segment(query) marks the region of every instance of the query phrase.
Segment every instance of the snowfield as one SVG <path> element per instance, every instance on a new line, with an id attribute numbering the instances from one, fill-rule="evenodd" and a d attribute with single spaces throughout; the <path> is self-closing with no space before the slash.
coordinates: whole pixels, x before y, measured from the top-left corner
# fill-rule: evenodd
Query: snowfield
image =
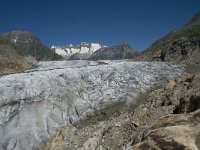
<path id="1" fill-rule="evenodd" d="M 26 150 L 37 149 L 43 141 L 52 136 L 59 128 L 65 124 L 73 123 L 82 117 L 95 110 L 119 101 L 133 101 L 139 92 L 143 92 L 148 89 L 154 86 L 162 83 L 179 75 L 184 71 L 184 67 L 180 66 L 176 66 L 169 63 L 155 62 L 134 62 L 122 60 L 120 61 L 103 61 L 99 62 L 91 61 L 76 61 L 40 62 L 37 64 L 38 68 L 30 70 L 24 73 L 13 74 L 0 77 L 0 149 L 13 150 Z"/>

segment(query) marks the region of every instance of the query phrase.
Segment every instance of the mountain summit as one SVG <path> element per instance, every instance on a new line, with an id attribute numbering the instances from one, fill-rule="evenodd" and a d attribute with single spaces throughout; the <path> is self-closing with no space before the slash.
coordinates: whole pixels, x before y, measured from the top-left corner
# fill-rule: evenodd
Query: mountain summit
<path id="1" fill-rule="evenodd" d="M 52 50 L 59 55 L 65 58 L 66 59 L 71 59 L 69 60 L 77 59 L 75 60 L 84 59 L 88 59 L 88 57 L 89 57 L 96 51 L 101 48 L 105 47 L 104 45 L 97 43 L 90 43 L 82 42 L 78 45 L 74 45 L 72 44 L 64 46 L 52 46 L 51 49 Z"/>
<path id="2" fill-rule="evenodd" d="M 23 55 L 21 56 L 29 55 L 33 56 L 36 60 L 56 60 L 61 59 L 61 57 L 55 53 L 51 51 L 48 47 L 44 45 L 38 37 L 34 35 L 29 31 L 17 30 L 4 34 L 16 49 L 18 54 Z"/>

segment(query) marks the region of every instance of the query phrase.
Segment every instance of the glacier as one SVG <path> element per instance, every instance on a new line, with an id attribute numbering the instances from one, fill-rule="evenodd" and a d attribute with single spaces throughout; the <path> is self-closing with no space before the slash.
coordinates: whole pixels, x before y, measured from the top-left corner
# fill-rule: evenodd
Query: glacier
<path id="1" fill-rule="evenodd" d="M 53 135 L 54 135 L 59 128 L 66 124 L 72 124 L 95 110 L 100 109 L 108 105 L 121 101 L 133 101 L 138 94 L 177 76 L 184 72 L 184 67 L 180 65 L 174 65 L 170 63 L 156 62 L 134 62 L 125 60 L 107 61 L 87 61 L 82 60 L 78 61 L 57 61 L 37 62 L 37 67 L 22 73 L 6 75 L 0 77 L 0 150 L 27 150 L 38 149 L 40 145 Z"/>

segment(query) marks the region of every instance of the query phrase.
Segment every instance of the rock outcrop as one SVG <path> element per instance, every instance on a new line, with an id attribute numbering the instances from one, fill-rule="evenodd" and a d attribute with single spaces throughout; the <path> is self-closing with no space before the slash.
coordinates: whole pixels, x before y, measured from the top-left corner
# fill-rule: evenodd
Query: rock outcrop
<path id="1" fill-rule="evenodd" d="M 133 117 L 134 122 L 137 122 L 143 129 L 138 130 L 138 133 L 136 133 L 132 141 L 132 144 L 135 144 L 142 140 L 142 142 L 132 147 L 131 149 L 144 149 L 145 147 L 148 149 L 186 149 L 191 150 L 200 148 L 198 143 L 200 134 L 199 128 L 200 124 L 199 116 L 200 112 L 200 75 L 199 73 L 196 75 L 187 74 L 179 77 L 175 80 L 171 81 L 162 88 L 159 89 L 152 92 L 146 102 L 145 102 L 136 109 Z M 144 113 L 142 110 L 144 109 L 148 110 Z"/>
<path id="2" fill-rule="evenodd" d="M 0 79 L 0 149 L 9 149 L 18 150 L 37 149 L 48 138 L 55 134 L 58 129 L 66 124 L 70 125 L 75 125 L 75 122 L 86 117 L 93 112 L 109 105 L 119 102 L 129 101 L 138 102 L 135 98 L 138 93 L 146 91 L 155 85 L 160 84 L 181 74 L 184 70 L 182 66 L 176 66 L 169 64 L 159 62 L 155 63 L 143 62 L 113 61 L 96 62 L 84 61 L 62 61 L 60 62 L 41 62 L 37 64 L 38 68 L 19 74 L 15 74 L 3 76 Z M 96 137 L 89 138 L 84 143 L 85 147 L 90 147 L 91 142 L 95 142 L 97 147 L 99 142 L 97 137 L 104 134 L 96 133 Z M 123 123 L 117 123 L 114 128 L 120 128 L 124 126 Z M 76 129 L 69 132 L 73 132 L 76 136 Z M 104 113 L 100 113 L 99 116 L 104 115 Z M 110 132 L 108 128 L 106 132 Z"/>
<path id="3" fill-rule="evenodd" d="M 169 149 L 174 150 L 181 149 L 194 150 L 198 150 L 200 147 L 200 129 L 199 131 L 200 125 L 200 110 L 191 113 L 185 114 L 177 114 L 169 115 L 162 117 L 156 121 L 156 123 L 149 129 L 147 134 L 143 137 L 143 141 L 137 144 L 132 147 L 127 148 L 126 150 L 133 150 L 156 149 L 154 150 Z"/>

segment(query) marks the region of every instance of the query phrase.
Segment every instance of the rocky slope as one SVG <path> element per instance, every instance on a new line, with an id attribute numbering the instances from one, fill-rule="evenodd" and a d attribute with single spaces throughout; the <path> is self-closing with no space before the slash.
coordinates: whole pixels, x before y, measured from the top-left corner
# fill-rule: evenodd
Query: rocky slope
<path id="1" fill-rule="evenodd" d="M 135 99 L 138 93 L 143 92 L 156 85 L 160 84 L 181 74 L 184 70 L 182 66 L 175 66 L 171 64 L 163 63 L 159 62 L 155 63 L 120 61 L 106 61 L 102 62 L 78 61 L 63 61 L 53 62 L 41 62 L 37 64 L 38 68 L 19 74 L 15 74 L 3 76 L 0 79 L 0 149 L 27 150 L 36 149 L 49 138 L 56 133 L 58 129 L 66 124 L 70 125 L 75 125 L 75 122 L 86 117 L 93 112 L 102 108 L 108 105 L 112 105 L 118 102 L 119 103 L 129 102 L 138 103 L 138 99 Z M 91 141 L 95 140 L 98 138 L 89 139 L 90 134 L 84 137 L 90 141 L 77 141 L 80 142 L 80 147 L 85 142 L 88 147 Z M 93 132 L 99 135 L 107 136 L 105 131 L 104 134 Z M 124 125 L 116 124 L 115 127 L 117 128 Z M 78 133 L 72 132 L 76 130 L 69 130 L 75 135 Z M 89 134 L 83 127 L 81 130 Z M 77 146 L 72 144 L 71 147 Z M 124 119 L 124 123 L 126 123 L 126 119 Z M 100 113 L 100 116 L 105 114 Z M 109 132 L 109 127 L 106 131 Z"/>
<path id="2" fill-rule="evenodd" d="M 5 34 L 1 34 L 0 37 L 0 74 L 7 74 L 11 73 L 22 72 L 26 70 L 32 66 L 36 61 L 37 60 L 54 60 L 61 59 L 61 57 L 54 53 L 48 48 L 35 36 L 30 32 L 28 31 L 12 31 L 10 32 Z"/>
<path id="3" fill-rule="evenodd" d="M 199 122 L 200 116 L 200 110 L 191 113 L 183 114 L 173 114 L 162 117 L 156 121 L 156 123 L 152 125 L 147 134 L 143 136 L 143 141 L 137 144 L 132 147 L 127 148 L 127 150 L 133 150 L 154 149 L 172 149 L 174 150 L 179 149 L 198 150 L 200 147 L 200 129 L 199 131 L 200 125 L 200 120 Z"/>
<path id="4" fill-rule="evenodd" d="M 15 30 L 17 31 L 12 31 L 3 35 L 4 36 L 10 41 L 15 48 L 18 54 L 22 56 L 31 56 L 35 58 L 37 60 L 58 60 L 62 57 L 53 52 L 41 42 L 39 38 L 35 36 L 30 32 L 29 31 Z"/>
<path id="5" fill-rule="evenodd" d="M 144 60 L 153 61 L 151 60 L 158 61 L 165 61 L 179 63 L 200 64 L 200 12 L 190 20 L 185 26 L 178 30 L 172 32 L 167 35 L 154 43 L 137 58 L 137 60 Z"/>
<path id="6" fill-rule="evenodd" d="M 135 142 L 132 143 L 136 143 L 139 141 L 143 141 L 131 148 L 134 149 L 141 149 L 147 147 L 157 149 L 187 149 L 191 150 L 200 148 L 199 142 L 200 132 L 199 128 L 200 126 L 200 118 L 199 114 L 200 104 L 200 75 L 199 73 L 196 75 L 191 75 L 189 74 L 179 77 L 175 80 L 170 82 L 162 88 L 158 90 L 153 92 L 147 102 L 146 102 L 137 109 L 137 113 L 134 114 L 134 121 L 139 122 L 142 126 L 146 126 L 144 129 L 139 131 L 136 135 Z M 142 115 L 138 110 L 142 108 L 146 108 L 150 111 Z M 163 116 L 166 114 L 170 114 L 171 115 Z M 162 117 L 161 118 L 157 120 L 158 117 Z M 148 121 L 143 121 L 146 119 Z"/>
<path id="7" fill-rule="evenodd" d="M 47 143 L 42 149 L 45 150 L 62 150 L 66 149 L 89 150 L 87 149 L 96 150 L 140 150 L 153 149 L 157 150 L 166 149 L 178 150 L 176 149 L 198 150 L 200 147 L 200 92 L 200 73 L 195 74 L 185 74 L 173 80 L 171 80 L 166 84 L 139 96 L 139 103 L 120 103 L 95 112 L 94 114 L 79 122 L 74 126 L 69 126 L 67 125 L 60 129 Z"/>
<path id="8" fill-rule="evenodd" d="M 139 52 L 138 52 L 134 50 L 133 50 L 131 46 L 127 44 L 119 44 L 121 45 L 117 45 L 110 47 L 104 47 L 98 50 L 93 54 L 89 58 L 89 60 L 114 60 L 125 59 L 129 59 L 137 57 L 139 54 Z"/>
<path id="9" fill-rule="evenodd" d="M 16 50 L 12 44 L 8 39 L 3 36 L 0 35 L 0 75 L 5 74 L 17 72 L 20 72 L 26 70 L 28 67 L 29 69 L 30 64 L 24 60 L 22 56 L 19 55 L 16 51 Z"/>

